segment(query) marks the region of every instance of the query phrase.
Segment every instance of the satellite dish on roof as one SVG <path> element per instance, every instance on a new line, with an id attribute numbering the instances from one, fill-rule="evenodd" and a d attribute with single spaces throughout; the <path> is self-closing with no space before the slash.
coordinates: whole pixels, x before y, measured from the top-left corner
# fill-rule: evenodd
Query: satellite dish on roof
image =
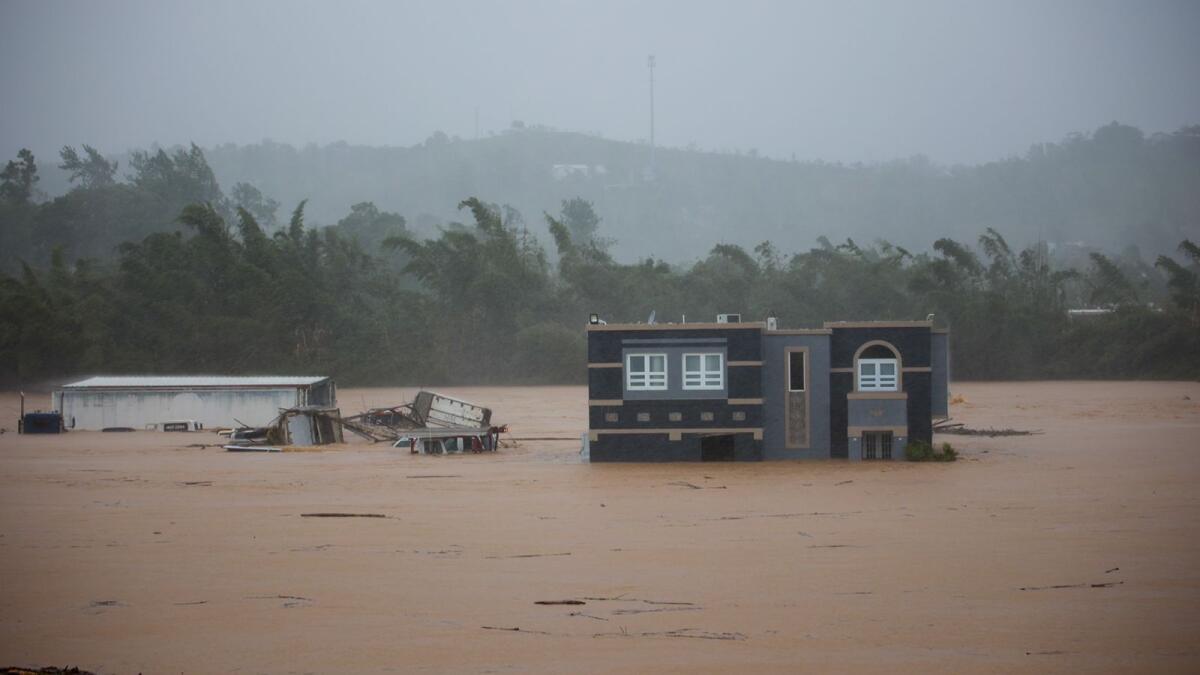
<path id="1" fill-rule="evenodd" d="M 651 324 L 652 325 L 656 323 L 656 311 L 652 310 L 647 320 L 647 324 Z"/>

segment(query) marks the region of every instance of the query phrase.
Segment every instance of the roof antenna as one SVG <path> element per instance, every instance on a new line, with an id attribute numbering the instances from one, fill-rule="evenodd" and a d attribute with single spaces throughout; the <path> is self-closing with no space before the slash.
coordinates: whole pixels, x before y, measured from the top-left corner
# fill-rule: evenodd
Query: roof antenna
<path id="1" fill-rule="evenodd" d="M 656 323 L 656 311 L 652 310 L 647 320 L 647 324 L 652 325 Z"/>

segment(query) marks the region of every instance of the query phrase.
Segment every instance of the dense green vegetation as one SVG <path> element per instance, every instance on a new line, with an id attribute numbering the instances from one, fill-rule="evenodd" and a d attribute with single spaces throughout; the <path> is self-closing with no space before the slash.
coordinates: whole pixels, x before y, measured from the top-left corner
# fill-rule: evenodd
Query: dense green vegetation
<path id="1" fill-rule="evenodd" d="M 751 249 L 720 243 L 695 263 L 681 266 L 646 257 L 627 263 L 616 260 L 607 228 L 588 199 L 566 199 L 542 229 L 527 222 L 519 210 L 469 197 L 459 205 L 467 223 L 448 223 L 432 237 L 414 237 L 403 217 L 362 201 L 332 227 L 306 227 L 303 201 L 286 222 L 273 227 L 278 204 L 244 183 L 225 196 L 199 148 L 133 155 L 129 181 L 116 180 L 116 167 L 85 145 L 82 153 L 66 147 L 60 157 L 77 184 L 68 194 L 50 201 L 36 201 L 38 174 L 33 154 L 23 153 L 0 173 L 0 230 L 5 246 L 24 245 L 35 254 L 0 279 L 0 380 L 30 385 L 88 373 L 329 373 L 345 384 L 425 384 L 583 381 L 584 324 L 590 311 L 612 321 L 640 321 L 656 310 L 659 321 L 709 321 L 719 312 L 741 312 L 747 320 L 776 315 L 786 327 L 818 326 L 824 320 L 926 318 L 951 328 L 955 378 L 1200 378 L 1200 248 L 1185 239 L 1176 253 L 1148 265 L 1132 251 L 1116 257 L 1081 249 L 1080 265 L 1068 266 L 1044 244 L 1015 251 L 996 229 L 985 228 L 974 247 L 949 238 L 935 239 L 928 251 L 916 253 L 882 239 L 871 245 L 820 238 L 817 246 L 793 254 L 766 242 Z M 1069 319 L 1067 308 L 1112 307 L 1110 315 Z M 553 256 L 536 238 L 539 229 L 553 242 Z M 102 248 L 115 239 L 124 240 L 107 259 Z M 169 213 L 173 228 L 152 227 Z"/>
<path id="2" fill-rule="evenodd" d="M 907 461 L 922 462 L 952 462 L 958 460 L 958 451 L 945 441 L 938 446 L 933 446 L 917 439 L 908 443 L 905 448 L 905 457 Z"/>

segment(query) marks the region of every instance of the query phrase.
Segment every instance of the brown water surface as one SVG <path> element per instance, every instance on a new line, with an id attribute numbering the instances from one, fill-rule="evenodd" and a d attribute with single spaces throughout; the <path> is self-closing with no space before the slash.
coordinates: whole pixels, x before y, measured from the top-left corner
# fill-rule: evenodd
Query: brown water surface
<path id="1" fill-rule="evenodd" d="M 1060 672 L 1197 671 L 1200 657 L 1200 383 L 1058 382 L 955 384 L 954 418 L 971 426 L 1040 429 L 1041 435 L 1001 438 L 947 437 L 965 456 L 954 464 L 810 462 L 739 464 L 593 465 L 579 463 L 577 440 L 522 441 L 495 454 L 427 458 L 359 441 L 320 453 L 226 454 L 211 434 L 75 432 L 60 436 L 0 435 L 0 665 L 71 664 L 104 673 L 483 672 Z M 578 437 L 587 424 L 584 387 L 444 388 L 445 392 L 493 407 L 515 438 Z M 415 389 L 348 389 L 338 395 L 343 412 L 408 400 Z M 0 426 L 14 427 L 17 396 L 2 394 Z M 316 512 L 383 514 L 386 518 L 304 518 Z M 571 599 L 585 604 L 534 604 Z"/>

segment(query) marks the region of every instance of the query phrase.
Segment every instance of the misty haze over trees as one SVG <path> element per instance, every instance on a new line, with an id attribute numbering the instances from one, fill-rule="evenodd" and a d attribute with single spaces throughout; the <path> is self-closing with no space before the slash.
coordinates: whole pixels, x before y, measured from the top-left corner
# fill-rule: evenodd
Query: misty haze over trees
<path id="1" fill-rule="evenodd" d="M 1021 247 L 1042 241 L 1119 254 L 1132 245 L 1149 258 L 1171 250 L 1200 224 L 1200 125 L 1149 137 L 1136 128 L 1115 123 L 1055 142 L 1034 144 L 1025 155 L 975 166 L 943 167 L 921 158 L 866 165 L 779 161 L 754 156 L 658 148 L 654 176 L 646 176 L 649 147 L 578 134 L 522 127 L 479 141 L 450 138 L 440 132 L 410 148 L 371 148 L 339 144 L 300 148 L 269 142 L 248 146 L 222 145 L 204 152 L 214 176 L 202 177 L 191 201 L 213 200 L 215 181 L 230 187 L 229 202 L 247 206 L 265 228 L 274 229 L 277 206 L 307 200 L 309 221 L 327 225 L 338 223 L 355 204 L 373 203 L 380 210 L 403 214 L 410 229 L 428 237 L 457 217 L 454 206 L 466 195 L 479 195 L 509 204 L 525 214 L 537 214 L 577 195 L 595 204 L 616 257 L 629 260 L 649 256 L 679 264 L 704 256 L 714 242 L 750 247 L 767 239 L 784 250 L 808 249 L 823 235 L 849 236 L 860 242 L 881 238 L 918 250 L 941 236 L 970 238 L 990 226 Z M 179 149 L 112 157 L 114 167 L 75 168 L 58 170 L 59 161 L 42 163 L 40 189 L 52 196 L 93 181 L 122 182 L 154 192 L 163 213 L 144 203 L 130 212 L 89 216 L 123 223 L 102 233 L 81 224 L 69 231 L 31 230 L 29 241 L 3 247 L 11 271 L 14 258 L 45 262 L 54 243 L 106 258 L 123 241 L 169 227 L 188 195 L 170 193 L 168 172 L 194 172 L 194 148 L 180 155 Z M 361 241 L 371 249 L 381 240 L 364 232 Z M 107 161 L 91 151 L 88 162 Z M 78 219 L 65 213 L 58 220 Z"/>
<path id="2" fill-rule="evenodd" d="M 779 315 L 784 326 L 815 326 L 826 320 L 925 318 L 953 329 L 956 378 L 1110 377 L 1200 377 L 1200 248 L 1183 236 L 1153 262 L 1129 246 L 1113 256 L 1085 246 L 1014 245 L 979 213 L 1010 213 L 1009 230 L 1089 231 L 1077 223 L 1104 215 L 1112 243 L 1187 234 L 1198 214 L 1195 188 L 1200 158 L 1196 127 L 1148 139 L 1118 124 L 1032 152 L 1029 158 L 969 169 L 939 170 L 923 163 L 862 167 L 784 163 L 683 151 L 663 162 L 655 179 L 630 189 L 648 212 L 691 213 L 683 198 L 711 204 L 724 176 L 750 194 L 721 213 L 782 208 L 760 204 L 789 193 L 765 177 L 792 171 L 798 193 L 815 194 L 803 175 L 862 191 L 837 202 L 890 223 L 961 202 L 958 213 L 981 227 L 968 236 L 949 214 L 939 220 L 954 237 L 931 231 L 925 243 L 909 244 L 925 221 L 908 221 L 894 236 L 854 241 L 852 219 L 821 233 L 804 230 L 816 243 L 805 247 L 754 220 L 710 232 L 681 216 L 674 230 L 643 221 L 622 240 L 583 182 L 515 180 L 509 186 L 519 196 L 530 183 L 548 189 L 547 214 L 529 217 L 513 205 L 470 197 L 458 203 L 453 223 L 419 212 L 420 227 L 370 201 L 354 202 L 334 225 L 306 226 L 307 202 L 300 199 L 287 218 L 273 195 L 243 180 L 226 194 L 200 147 L 135 152 L 123 160 L 109 160 L 89 146 L 63 148 L 57 162 L 74 186 L 53 200 L 43 198 L 37 158 L 23 150 L 0 174 L 0 223 L 7 274 L 0 279 L 0 379 L 21 384 L 86 372 L 329 372 L 352 384 L 523 382 L 580 382 L 584 374 L 583 322 L 590 311 L 617 321 L 642 321 L 653 309 L 662 320 L 710 320 L 718 312 L 740 311 L 748 320 Z M 453 164 L 454 147 L 533 147 L 556 134 L 534 131 L 471 144 L 449 140 L 404 151 Z M 707 247 L 697 261 L 679 264 L 637 250 L 656 238 Z M 990 185 L 1000 193 L 987 199 L 907 195 L 922 184 L 945 187 Z M 1067 319 L 1071 307 L 1105 307 L 1114 312 L 1086 319 Z M 720 243 L 722 231 L 763 238 L 755 244 Z M 692 188 L 680 191 L 683 158 L 693 161 Z M 272 170 L 284 173 L 304 164 L 294 152 Z M 521 165 L 510 157 L 490 180 L 500 180 Z M 761 176 L 756 192 L 743 175 Z M 615 154 L 606 165 L 621 172 Z"/>

